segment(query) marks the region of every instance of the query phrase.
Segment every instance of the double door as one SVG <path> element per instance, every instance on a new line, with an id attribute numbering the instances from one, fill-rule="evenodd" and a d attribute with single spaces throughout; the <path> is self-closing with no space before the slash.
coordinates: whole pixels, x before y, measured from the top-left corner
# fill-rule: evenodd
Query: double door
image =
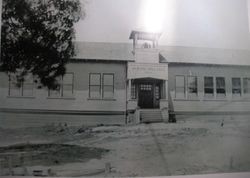
<path id="1" fill-rule="evenodd" d="M 141 108 L 159 108 L 160 92 L 160 85 L 156 83 L 152 83 L 148 82 L 149 83 L 140 83 L 138 89 L 138 106 Z"/>

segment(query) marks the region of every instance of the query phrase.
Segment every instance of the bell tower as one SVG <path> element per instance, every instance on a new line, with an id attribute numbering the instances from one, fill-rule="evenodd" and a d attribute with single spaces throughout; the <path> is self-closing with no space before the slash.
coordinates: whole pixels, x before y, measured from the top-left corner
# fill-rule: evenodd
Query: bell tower
<path id="1" fill-rule="evenodd" d="M 135 60 L 136 63 L 159 63 L 159 58 L 158 41 L 161 35 L 160 33 L 152 33 L 140 31 L 132 31 L 130 35 L 129 39 L 133 40 L 133 53 Z"/>

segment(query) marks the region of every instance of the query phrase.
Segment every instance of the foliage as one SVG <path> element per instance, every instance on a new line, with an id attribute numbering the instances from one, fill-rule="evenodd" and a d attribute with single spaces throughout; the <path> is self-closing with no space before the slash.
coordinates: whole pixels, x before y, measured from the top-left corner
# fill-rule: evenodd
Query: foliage
<path id="1" fill-rule="evenodd" d="M 78 22 L 80 18 L 84 17 L 84 13 L 82 12 L 80 0 L 3 0 L 2 11 L 2 21 L 1 44 L 1 63 L 0 61 L 1 70 L 7 73 L 15 73 L 16 76 L 19 82 L 29 73 L 33 74 L 39 81 L 43 85 L 49 88 L 53 88 L 57 87 L 56 78 L 66 72 L 65 65 L 74 54 L 74 45 L 72 41 L 74 37 L 74 23 Z"/>

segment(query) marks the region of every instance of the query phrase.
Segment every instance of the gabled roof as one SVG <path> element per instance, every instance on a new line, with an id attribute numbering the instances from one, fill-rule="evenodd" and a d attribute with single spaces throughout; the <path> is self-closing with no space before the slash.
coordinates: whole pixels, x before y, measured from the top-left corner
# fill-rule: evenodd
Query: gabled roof
<path id="1" fill-rule="evenodd" d="M 133 61 L 134 59 L 132 52 L 133 48 L 131 44 L 123 43 L 111 43 L 93 42 L 75 42 L 75 49 L 76 55 L 72 58 L 79 60 L 102 60 L 121 61 Z"/>
<path id="2" fill-rule="evenodd" d="M 250 51 L 248 50 L 225 49 L 209 48 L 193 47 L 167 46 L 160 46 L 160 53 L 163 58 L 160 58 L 166 61 L 164 62 L 175 63 L 188 63 L 203 64 L 207 64 L 228 65 L 250 65 Z"/>
<path id="3" fill-rule="evenodd" d="M 159 46 L 160 56 L 159 60 L 162 62 L 175 63 L 186 63 L 205 64 L 228 65 L 245 65 L 250 66 L 250 50 L 228 49 L 207 48 L 197 47 L 192 47 L 170 46 Z M 75 42 L 76 50 L 76 54 L 73 58 L 77 60 L 94 60 L 117 61 L 134 61 L 134 57 L 132 53 L 133 49 L 132 44 L 126 43 L 114 43 L 92 42 Z"/>

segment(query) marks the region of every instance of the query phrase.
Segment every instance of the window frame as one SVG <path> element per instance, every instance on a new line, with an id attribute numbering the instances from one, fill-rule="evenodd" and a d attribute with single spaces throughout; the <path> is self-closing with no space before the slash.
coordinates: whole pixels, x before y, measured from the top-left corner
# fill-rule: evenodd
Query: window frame
<path id="1" fill-rule="evenodd" d="M 186 99 L 186 79 L 185 75 L 175 75 L 175 98 L 178 99 Z M 184 86 L 182 87 L 177 87 L 177 82 L 176 81 L 177 77 L 183 77 L 184 81 L 183 82 Z M 177 97 L 177 88 L 181 88 L 184 89 L 183 94 L 184 94 L 183 97 Z"/>
<path id="2" fill-rule="evenodd" d="M 203 87 L 204 91 L 204 98 L 210 98 L 208 95 L 208 94 L 212 94 L 211 98 L 213 98 L 214 98 L 215 94 L 215 87 L 214 76 L 204 76 L 203 80 L 204 78 L 204 87 L 203 85 L 204 89 Z M 207 78 L 212 78 L 212 87 L 211 87 L 206 87 L 205 79 Z M 206 92 L 206 88 L 209 89 L 213 89 L 213 92 L 211 93 L 206 93 L 205 90 Z"/>
<path id="3" fill-rule="evenodd" d="M 102 74 L 100 73 L 89 73 L 89 98 L 92 99 L 98 99 L 102 98 Z M 91 88 L 92 86 L 97 87 L 95 86 L 99 86 L 99 96 L 101 97 L 91 97 Z M 100 83 L 99 85 L 92 85 L 91 82 L 91 75 L 99 75 Z"/>
<path id="4" fill-rule="evenodd" d="M 215 78 L 215 88 L 216 98 L 226 98 L 227 94 L 226 89 L 226 78 L 225 77 L 217 76 Z M 224 81 L 224 87 L 220 88 L 222 87 L 218 88 L 217 81 L 217 79 L 223 79 Z M 220 89 L 224 89 L 224 93 L 219 93 L 217 90 Z M 218 96 L 221 95 L 224 94 L 223 96 Z"/>
<path id="5" fill-rule="evenodd" d="M 131 90 L 130 91 L 131 99 L 137 99 L 137 87 L 133 80 L 131 82 Z"/>
<path id="6" fill-rule="evenodd" d="M 237 95 L 234 94 L 233 90 L 235 89 L 240 91 L 240 93 L 236 93 L 240 95 L 238 97 L 242 97 L 243 92 L 242 91 L 242 82 L 241 77 L 232 77 L 231 79 L 231 83 L 232 89 L 231 87 L 232 91 L 231 89 L 232 94 L 232 98 L 237 98 Z M 239 87 L 234 87 L 233 82 L 234 79 L 239 79 L 240 83 Z"/>
<path id="7" fill-rule="evenodd" d="M 243 77 L 243 89 L 242 87 L 244 96 L 250 96 L 250 92 L 246 92 L 244 91 L 247 89 L 249 91 L 250 91 L 250 88 L 246 87 L 248 88 L 246 88 L 245 83 L 244 79 L 245 80 L 246 79 L 250 81 L 250 77 Z"/>
<path id="8" fill-rule="evenodd" d="M 8 89 L 8 97 L 17 97 L 30 98 L 34 98 L 34 75 L 30 76 L 32 77 L 32 82 L 25 82 L 25 78 L 24 76 L 24 80 L 20 82 L 20 86 L 18 87 L 19 89 L 19 94 L 17 95 L 12 95 L 11 89 L 13 88 L 10 86 L 15 85 L 17 86 L 18 84 L 17 80 L 13 81 L 12 79 L 11 81 L 11 75 L 14 75 L 12 74 L 8 74 L 8 79 L 9 77 L 8 82 L 9 80 Z M 25 91 L 24 86 L 26 85 L 31 85 L 32 87 L 32 95 L 25 95 L 24 92 Z"/>
<path id="9" fill-rule="evenodd" d="M 59 84 L 59 88 L 60 86 L 59 91 L 59 96 L 53 96 L 53 94 L 51 94 L 51 91 L 55 91 L 56 90 L 49 89 L 48 92 L 48 98 L 74 98 L 74 72 L 67 72 L 63 75 L 59 76 L 60 81 Z M 72 85 L 72 89 L 71 93 L 72 91 L 72 96 L 64 96 L 64 91 L 63 86 L 66 85 L 71 85 L 69 84 L 64 84 L 64 83 L 63 79 L 66 74 L 72 74 L 72 82 L 71 87 Z"/>
<path id="10" fill-rule="evenodd" d="M 188 97 L 192 97 L 192 94 L 196 95 L 193 97 L 198 97 L 198 76 L 189 75 L 188 77 L 187 75 L 187 93 Z M 195 86 L 196 92 L 197 93 L 192 93 L 188 90 L 191 88 L 189 81 L 190 78 L 195 78 L 196 84 L 196 88 Z"/>
<path id="11" fill-rule="evenodd" d="M 65 73 L 62 77 L 61 84 L 61 91 L 62 89 L 61 93 L 61 97 L 67 97 L 69 96 L 64 96 L 65 90 L 64 91 L 64 86 L 71 86 L 72 90 L 71 88 L 72 96 L 74 96 L 74 83 L 75 77 L 74 76 L 74 72 L 69 72 Z M 64 84 L 64 78 L 66 74 L 72 74 L 72 83 L 70 84 Z"/>
<path id="12" fill-rule="evenodd" d="M 101 95 L 102 99 L 113 99 L 114 97 L 114 81 L 115 81 L 114 78 L 114 76 L 115 78 L 114 73 L 102 73 L 102 87 L 101 85 L 102 91 L 102 97 Z M 112 87 L 112 97 L 105 97 L 104 94 L 105 91 L 104 90 L 105 86 L 110 87 Z M 106 81 L 104 79 L 105 75 L 109 75 L 113 77 L 113 81 L 112 82 L 113 84 L 111 85 L 106 85 L 104 82 Z"/>

